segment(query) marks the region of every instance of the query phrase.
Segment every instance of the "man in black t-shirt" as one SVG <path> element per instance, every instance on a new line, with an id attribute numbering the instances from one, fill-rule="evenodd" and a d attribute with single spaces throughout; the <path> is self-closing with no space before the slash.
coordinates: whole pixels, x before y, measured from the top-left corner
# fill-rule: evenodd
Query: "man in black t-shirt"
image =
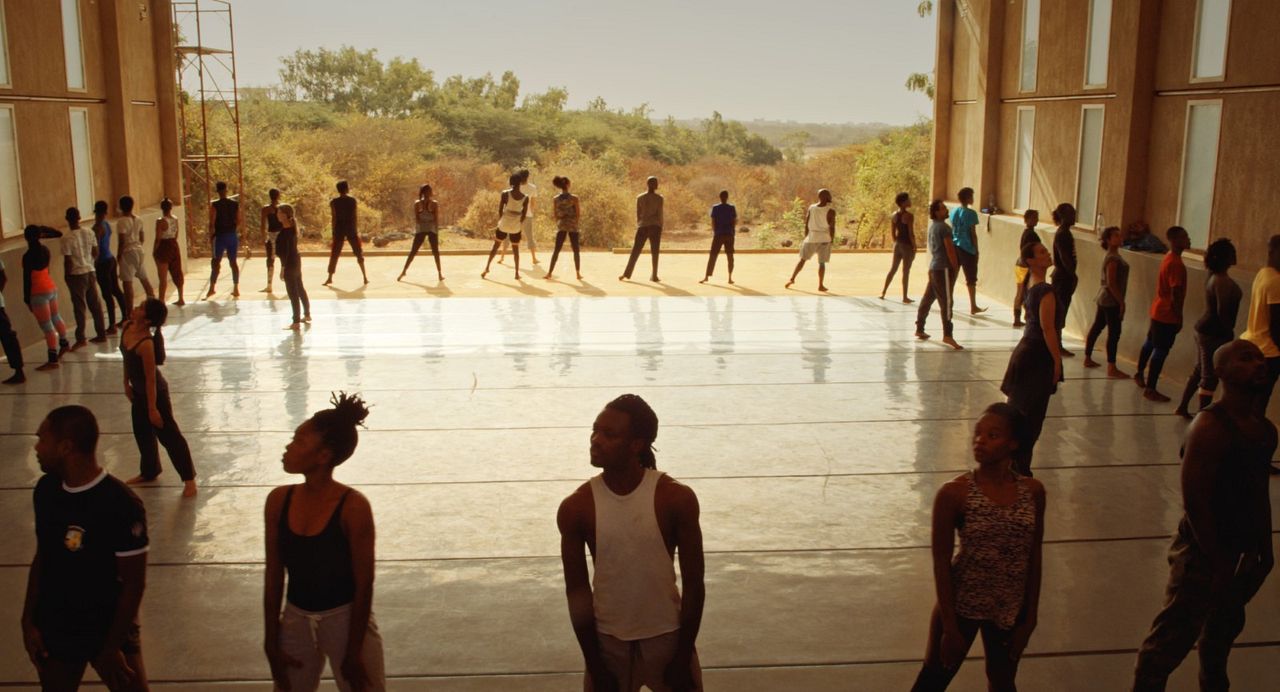
<path id="1" fill-rule="evenodd" d="M 34 494 L 37 549 L 30 570 L 22 618 L 24 645 L 45 690 L 77 690 L 87 665 L 91 665 L 111 690 L 145 690 L 147 686 L 141 651 L 137 615 L 144 588 L 148 539 L 145 510 L 141 501 L 126 485 L 103 470 L 96 460 L 98 425 L 91 411 L 81 406 L 66 406 L 51 411 L 38 429 L 35 450 L 43 476 L 37 483 Z"/>

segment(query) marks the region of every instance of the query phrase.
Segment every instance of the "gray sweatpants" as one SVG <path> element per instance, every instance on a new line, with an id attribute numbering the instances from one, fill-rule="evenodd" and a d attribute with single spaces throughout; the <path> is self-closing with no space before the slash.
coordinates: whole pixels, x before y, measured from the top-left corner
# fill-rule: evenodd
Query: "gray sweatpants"
<path id="1" fill-rule="evenodd" d="M 614 676 L 621 692 L 638 692 L 643 685 L 654 692 L 669 692 L 670 688 L 664 680 L 665 672 L 675 653 L 679 635 L 677 631 L 642 640 L 626 641 L 601 633 L 597 635 L 603 659 L 607 668 Z M 700 665 L 695 651 L 692 661 L 693 677 L 698 691 L 703 689 Z M 584 691 L 592 692 L 593 688 L 589 676 L 584 676 Z"/>
<path id="2" fill-rule="evenodd" d="M 326 611 L 317 612 L 305 611 L 287 603 L 282 614 L 279 637 L 281 650 L 284 654 L 301 662 L 302 666 L 288 668 L 292 692 L 309 692 L 318 689 L 326 657 L 340 691 L 349 692 L 351 686 L 342 675 L 341 666 L 344 659 L 350 623 L 350 604 Z M 370 684 L 367 689 L 376 692 L 385 691 L 386 685 L 382 640 L 371 613 L 363 647 L 363 660 Z"/>
<path id="3" fill-rule="evenodd" d="M 95 336 L 104 336 L 104 319 L 102 306 L 98 294 L 96 274 L 92 271 L 80 274 L 66 274 L 65 279 L 71 296 L 76 326 L 74 339 L 78 342 L 86 339 L 86 307 L 92 318 L 95 330 Z"/>

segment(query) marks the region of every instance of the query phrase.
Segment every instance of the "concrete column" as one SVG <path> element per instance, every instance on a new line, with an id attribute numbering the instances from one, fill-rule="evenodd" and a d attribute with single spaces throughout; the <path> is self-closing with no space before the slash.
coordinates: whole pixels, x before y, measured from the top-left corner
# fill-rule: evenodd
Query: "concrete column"
<path id="1" fill-rule="evenodd" d="M 970 12 L 979 15 L 972 18 L 980 33 L 978 42 L 979 84 L 983 86 L 979 99 L 983 127 L 980 149 L 981 171 L 979 181 L 961 181 L 976 190 L 975 205 L 980 208 L 985 207 L 990 196 L 995 195 L 998 206 L 1006 208 L 1013 207 L 1009 200 L 1001 199 L 997 189 L 998 168 L 1000 160 L 1002 67 L 1005 18 L 1007 3 L 995 0 L 986 3 L 985 12 L 980 14 L 971 9 L 974 3 L 967 3 Z M 953 199 L 957 190 L 949 190 L 947 199 Z"/>
<path id="2" fill-rule="evenodd" d="M 955 27 L 955 5 L 951 0 L 943 0 L 935 4 L 938 24 L 934 78 L 935 91 L 933 103 L 934 120 L 930 198 L 946 198 L 947 176 L 949 164 L 953 84 L 953 46 Z"/>
<path id="3" fill-rule="evenodd" d="M 112 198 L 126 194 L 133 188 L 131 184 L 129 134 L 127 119 L 129 115 L 130 101 L 126 93 L 120 14 L 123 4 L 114 0 L 106 0 L 99 3 L 103 68 L 105 77 L 106 103 L 105 103 L 108 144 L 110 155 L 109 167 L 112 187 Z"/>
<path id="4" fill-rule="evenodd" d="M 1114 115 L 1108 114 L 1108 128 L 1113 121 L 1124 135 L 1120 149 L 1110 154 L 1104 151 L 1103 167 L 1105 175 L 1119 176 L 1122 181 L 1118 207 L 1109 213 L 1119 215 L 1113 223 L 1124 227 L 1145 218 L 1149 175 L 1150 140 L 1151 122 L 1155 99 L 1155 79 L 1159 45 L 1160 15 L 1161 0 L 1135 0 L 1134 6 L 1124 7 L 1128 16 L 1122 18 L 1129 24 L 1122 33 L 1126 40 L 1112 42 L 1112 64 L 1133 66 L 1132 70 L 1114 69 L 1116 93 Z"/>
<path id="5" fill-rule="evenodd" d="M 181 154 L 178 123 L 175 44 L 171 0 L 152 0 L 151 15 L 156 76 L 156 97 L 160 132 L 159 132 L 163 173 L 163 193 L 178 206 L 182 204 Z"/>

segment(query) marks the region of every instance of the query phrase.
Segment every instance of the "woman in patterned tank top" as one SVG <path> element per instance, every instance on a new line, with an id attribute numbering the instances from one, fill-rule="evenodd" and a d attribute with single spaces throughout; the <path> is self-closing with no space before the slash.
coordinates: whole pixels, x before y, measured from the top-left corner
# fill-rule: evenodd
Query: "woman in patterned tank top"
<path id="1" fill-rule="evenodd" d="M 1018 475 L 1013 468 L 1014 453 L 1030 440 L 1027 418 L 1007 402 L 989 405 L 975 427 L 972 452 L 979 467 L 943 485 L 935 499 L 932 522 L 932 552 L 937 602 L 932 615 L 924 665 L 912 689 L 917 692 L 946 689 L 980 631 L 983 639 L 989 690 L 1014 690 L 1018 662 L 1036 626 L 1040 588 L 1045 493 L 1043 485 L 1035 479 Z M 957 532 L 960 539 L 959 551 L 954 550 Z"/>

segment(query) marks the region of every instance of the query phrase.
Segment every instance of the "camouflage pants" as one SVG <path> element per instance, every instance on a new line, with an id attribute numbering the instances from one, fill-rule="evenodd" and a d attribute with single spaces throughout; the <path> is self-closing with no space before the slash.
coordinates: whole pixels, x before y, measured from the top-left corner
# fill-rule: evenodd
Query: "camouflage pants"
<path id="1" fill-rule="evenodd" d="M 1192 541 L 1185 537 L 1181 527 L 1169 551 L 1170 574 L 1164 607 L 1154 620 L 1152 627 L 1139 651 L 1133 688 L 1134 692 L 1163 691 L 1168 677 L 1196 645 L 1199 649 L 1201 689 L 1205 691 L 1228 690 L 1227 661 L 1233 643 L 1245 625 L 1245 605 L 1257 589 L 1245 585 L 1252 580 L 1238 575 L 1223 593 L 1216 594 L 1211 591 L 1211 561 Z"/>

